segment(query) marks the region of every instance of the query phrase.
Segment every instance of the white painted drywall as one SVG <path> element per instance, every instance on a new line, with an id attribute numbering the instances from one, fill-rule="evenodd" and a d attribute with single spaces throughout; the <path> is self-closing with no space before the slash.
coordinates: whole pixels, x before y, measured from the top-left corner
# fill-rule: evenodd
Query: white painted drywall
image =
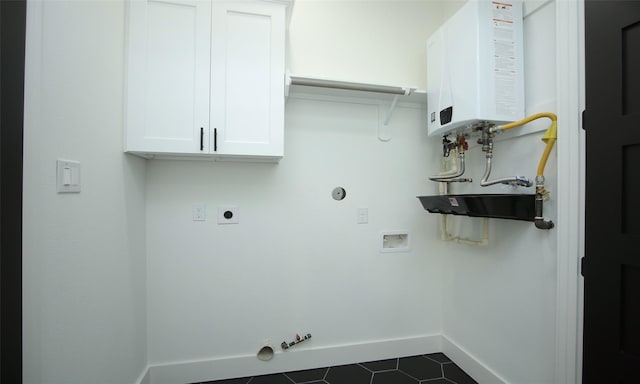
<path id="1" fill-rule="evenodd" d="M 443 21 L 443 15 L 460 2 L 456 1 L 446 4 L 439 1 L 427 0 L 412 1 L 380 0 L 363 1 L 297 0 L 294 7 L 289 32 L 289 53 L 288 68 L 294 75 L 318 77 L 358 82 L 404 86 L 414 86 L 426 90 L 426 42 L 428 37 Z"/>
<path id="2" fill-rule="evenodd" d="M 554 383 L 556 300 L 556 269 L 557 229 L 546 231 L 535 229 L 532 223 L 500 220 L 491 220 L 491 244 L 487 249 L 449 243 L 445 253 L 443 312 L 443 334 L 506 381 L 512 383 Z M 550 2 L 525 17 L 525 66 L 527 114 L 549 110 L 555 113 L 555 2 Z M 494 148 L 492 178 L 517 175 L 534 176 L 545 144 L 540 140 L 541 132 L 525 136 L 497 142 Z M 556 169 L 557 159 L 555 149 L 546 167 L 547 188 L 551 191 L 551 198 L 544 206 L 544 215 L 556 221 L 557 177 Z M 477 180 L 483 177 L 484 155 L 476 148 L 467 154 L 468 175 Z M 503 193 L 512 189 L 501 185 L 484 188 L 473 186 L 454 186 L 453 193 Z M 475 232 L 468 228 L 470 221 L 479 224 L 478 219 L 459 219 L 460 234 Z M 549 121 L 545 119 L 541 124 L 546 127 Z"/>
<path id="3" fill-rule="evenodd" d="M 338 347 L 439 333 L 441 313 L 441 268 L 438 242 L 434 242 L 435 224 L 423 212 L 416 196 L 425 191 L 429 141 L 424 130 L 425 109 L 397 108 L 392 121 L 392 141 L 382 142 L 377 139 L 378 106 L 290 98 L 287 104 L 285 157 L 277 164 L 150 161 L 147 167 L 147 216 L 149 357 L 151 365 L 257 354 L 262 342 L 269 338 L 278 349 L 281 342 L 292 339 L 296 333 L 311 333 L 313 338 L 297 350 Z M 410 230 L 412 251 L 401 253 L 380 253 L 380 230 Z M 241 223 L 222 225 L 216 223 L 217 206 L 238 205 Z M 207 222 L 193 222 L 191 216 L 193 203 L 204 203 L 207 208 Z M 357 224 L 357 208 L 368 208 L 369 224 Z M 332 200 L 331 193 L 337 185 L 346 189 L 346 198 L 341 201 Z M 360 356 L 342 356 L 340 363 L 359 361 Z M 306 361 L 307 365 L 321 366 L 323 361 Z M 275 359 L 287 359 L 287 351 Z"/>
<path id="4" fill-rule="evenodd" d="M 124 6 L 120 1 L 30 1 L 28 5 L 24 145 L 23 285 L 23 344 L 24 384 L 122 384 L 135 382 L 146 366 L 145 269 L 145 161 L 122 154 Z M 58 158 L 80 161 L 82 191 L 78 194 L 56 194 L 56 162 Z"/>

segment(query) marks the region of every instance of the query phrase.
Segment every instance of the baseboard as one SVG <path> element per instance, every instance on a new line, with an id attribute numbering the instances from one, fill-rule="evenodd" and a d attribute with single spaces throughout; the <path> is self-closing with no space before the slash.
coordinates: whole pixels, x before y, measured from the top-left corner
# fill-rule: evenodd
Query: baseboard
<path id="1" fill-rule="evenodd" d="M 445 335 L 441 335 L 442 352 L 480 384 L 507 384 L 507 381 L 501 377 L 487 366 L 456 343 L 452 339 Z"/>
<path id="2" fill-rule="evenodd" d="M 437 334 L 385 340 L 375 340 L 369 342 L 317 347 L 301 345 L 286 351 L 277 350 L 272 360 L 265 362 L 257 359 L 256 354 L 194 361 L 187 361 L 165 364 L 151 365 L 146 376 L 139 384 L 181 384 L 250 376 L 309 369 L 368 361 L 373 361 L 399 357 L 433 353 L 442 351 L 442 336 Z"/>
<path id="3" fill-rule="evenodd" d="M 135 384 L 184 384 L 198 382 L 308 369 L 367 361 L 373 361 L 405 356 L 442 352 L 480 384 L 508 384 L 508 382 L 446 335 L 437 334 L 350 344 L 303 348 L 286 351 L 277 351 L 271 361 L 265 362 L 258 360 L 255 355 L 246 355 L 194 361 L 187 361 L 147 366 Z"/>

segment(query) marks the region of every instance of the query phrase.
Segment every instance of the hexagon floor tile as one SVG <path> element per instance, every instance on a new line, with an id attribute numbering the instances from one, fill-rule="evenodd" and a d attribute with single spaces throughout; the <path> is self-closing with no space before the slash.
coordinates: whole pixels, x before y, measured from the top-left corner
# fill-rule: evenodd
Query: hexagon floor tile
<path id="1" fill-rule="evenodd" d="M 198 384 L 477 384 L 477 382 L 468 375 L 445 355 L 441 353 L 431 354 L 346 365 L 268 375 L 203 382 Z"/>

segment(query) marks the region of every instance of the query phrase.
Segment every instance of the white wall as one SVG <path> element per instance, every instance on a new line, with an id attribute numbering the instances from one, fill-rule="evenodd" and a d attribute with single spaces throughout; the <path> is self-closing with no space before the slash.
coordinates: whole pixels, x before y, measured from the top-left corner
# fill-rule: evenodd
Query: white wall
<path id="1" fill-rule="evenodd" d="M 29 1 L 28 6 L 24 150 L 23 326 L 24 384 L 134 383 L 146 367 L 145 268 L 145 243 L 144 160 L 122 154 L 123 40 L 124 3 L 112 1 Z M 55 182 L 57 158 L 81 161 L 82 192 L 78 194 L 57 194 Z"/>
<path id="2" fill-rule="evenodd" d="M 535 229 L 532 223 L 500 220 L 491 220 L 491 246 L 483 248 L 449 244 L 445 254 L 444 284 L 443 333 L 453 342 L 509 383 L 554 383 L 556 301 L 557 228 L 547 231 Z M 540 8 L 525 6 L 525 65 L 527 114 L 545 111 L 555 112 L 555 2 L 550 2 Z M 523 175 L 533 178 L 544 147 L 540 132 L 495 143 L 492 177 Z M 544 215 L 557 223 L 555 202 L 558 196 L 555 149 L 546 167 L 546 184 L 551 193 L 551 200 L 545 203 Z M 467 154 L 468 175 L 479 181 L 484 170 L 484 156 L 478 148 Z M 500 185 L 483 188 L 476 183 L 472 186 L 454 186 L 453 193 L 509 193 L 511 188 Z M 480 224 L 478 219 L 458 220 L 461 234 L 474 233 L 467 222 L 475 222 L 476 228 Z M 542 127 L 548 126 L 549 120 L 541 120 Z M 528 193 L 523 187 L 520 193 Z"/>
<path id="3" fill-rule="evenodd" d="M 385 84 L 401 86 L 414 86 L 420 89 L 426 89 L 426 42 L 428 37 L 444 20 L 443 16 L 463 2 L 450 1 L 446 4 L 431 0 L 406 1 L 400 0 L 332 1 L 296 0 L 290 26 L 290 53 L 288 68 L 293 74 L 303 76 L 314 76 L 333 79 L 378 84 Z"/>
<path id="4" fill-rule="evenodd" d="M 263 340 L 270 339 L 278 349 L 281 341 L 291 339 L 297 333 L 311 333 L 313 338 L 297 350 L 329 348 L 440 333 L 441 265 L 430 234 L 434 232 L 434 223 L 425 216 L 416 197 L 424 188 L 429 146 L 424 128 L 424 109 L 398 108 L 393 117 L 393 138 L 389 143 L 377 140 L 378 107 L 373 105 L 349 104 L 291 98 L 287 103 L 285 157 L 277 164 L 149 161 L 147 176 L 147 213 L 149 353 L 150 364 L 240 356 L 255 356 Z M 380 253 L 380 230 L 410 230 L 412 251 L 405 253 Z M 217 225 L 217 206 L 238 204 L 241 217 L 238 225 Z M 192 222 L 191 207 L 195 202 L 207 205 L 207 222 Z M 359 207 L 369 208 L 369 224 L 356 224 L 356 212 Z M 346 188 L 346 200 L 333 201 L 331 191 L 337 185 Z M 345 356 L 341 363 L 357 361 L 360 356 Z M 306 365 L 322 366 L 323 361 L 305 361 Z M 276 356 L 276 361 L 289 359 L 287 353 Z"/>
<path id="5" fill-rule="evenodd" d="M 234 361 L 242 361 L 241 374 L 274 372 L 287 366 L 297 369 L 438 350 L 439 338 L 428 338 L 441 332 L 441 274 L 439 242 L 434 242 L 435 222 L 427 217 L 416 198 L 430 186 L 426 179 L 429 155 L 423 108 L 400 106 L 392 117 L 392 141 L 385 143 L 377 139 L 379 109 L 377 105 L 311 100 L 291 96 L 287 104 L 285 157 L 279 164 L 217 163 L 149 161 L 147 172 L 147 216 L 149 355 L 153 382 L 192 381 L 234 376 Z M 442 4 L 431 2 L 299 2 L 295 4 L 290 32 L 290 68 L 293 73 L 365 82 L 424 85 L 426 36 L 441 22 Z M 312 340 L 296 348 L 296 352 L 278 353 L 270 364 L 258 362 L 254 355 L 267 338 L 279 349 L 280 342 L 307 331 L 313 334 Z M 410 230 L 412 252 L 380 254 L 380 230 Z M 217 206 L 232 204 L 240 206 L 241 222 L 237 225 L 217 225 Z M 192 222 L 191 211 L 194 203 L 206 204 L 208 221 Z M 331 190 L 338 185 L 347 189 L 347 198 L 339 203 L 331 199 Z M 369 224 L 356 224 L 356 209 L 369 208 Z M 435 344 L 423 343 L 418 352 L 412 347 L 426 338 Z M 322 358 L 315 352 L 329 350 Z M 399 348 L 389 348 L 388 341 Z"/>

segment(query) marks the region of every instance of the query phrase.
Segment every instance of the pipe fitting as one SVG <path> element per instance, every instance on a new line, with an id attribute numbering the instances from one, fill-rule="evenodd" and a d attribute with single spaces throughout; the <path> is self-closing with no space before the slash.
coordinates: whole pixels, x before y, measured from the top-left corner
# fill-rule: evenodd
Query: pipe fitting
<path id="1" fill-rule="evenodd" d="M 488 153 L 492 153 L 493 147 L 493 135 L 489 133 L 489 129 L 483 129 L 481 137 L 478 141 L 478 143 L 482 145 L 482 151 Z"/>
<path id="2" fill-rule="evenodd" d="M 534 218 L 534 223 L 535 227 L 539 229 L 548 230 L 554 228 L 554 223 L 550 220 L 546 220 L 542 217 L 537 216 L 535 217 Z M 536 206 L 538 206 L 538 202 L 536 200 Z"/>
<path id="3" fill-rule="evenodd" d="M 498 126 L 493 126 L 489 128 L 489 133 L 493 134 L 502 132 L 503 130 L 503 125 L 496 125 Z"/>
<path id="4" fill-rule="evenodd" d="M 540 191 L 544 190 L 544 185 L 539 184 L 536 186 L 537 194 L 536 192 L 534 211 L 535 212 L 534 221 L 536 228 L 548 230 L 554 227 L 554 223 L 550 220 L 545 220 L 543 216 L 543 205 L 544 195 Z"/>
<path id="5" fill-rule="evenodd" d="M 529 187 L 533 185 L 531 181 L 526 178 L 521 176 L 519 177 L 517 176 L 501 178 L 492 180 L 488 180 L 491 173 L 492 165 L 492 152 L 487 152 L 485 156 L 486 158 L 486 162 L 485 171 L 482 179 L 480 183 L 482 187 L 490 186 L 496 184 L 501 184 L 514 185 L 526 187 Z"/>
<path id="6" fill-rule="evenodd" d="M 459 168 L 457 173 L 450 175 L 440 175 L 429 177 L 429 180 L 439 182 L 451 182 L 462 181 L 462 179 L 457 179 L 464 174 L 465 170 L 465 153 L 460 151 L 458 155 L 460 163 Z"/>
<path id="7" fill-rule="evenodd" d="M 486 162 L 484 175 L 480 183 L 481 186 L 484 187 L 496 184 L 502 184 L 518 186 L 529 187 L 534 184 L 528 179 L 522 176 L 518 176 L 508 177 L 491 180 L 488 179 L 491 173 L 493 153 L 493 135 L 489 134 L 490 128 L 486 128 L 482 134 L 482 150 L 485 154 Z"/>
<path id="8" fill-rule="evenodd" d="M 455 147 L 455 143 L 448 139 L 448 135 L 444 135 L 443 138 L 442 143 L 443 153 L 443 157 L 449 157 L 451 150 Z"/>
<path id="9" fill-rule="evenodd" d="M 535 218 L 534 221 L 534 225 L 537 227 L 535 228 L 547 230 L 554 228 L 554 224 L 551 220 L 547 221 L 542 218 Z"/>
<path id="10" fill-rule="evenodd" d="M 455 179 L 448 179 L 444 181 L 440 181 L 443 182 L 467 182 L 471 183 L 473 181 L 472 178 L 457 178 Z"/>

